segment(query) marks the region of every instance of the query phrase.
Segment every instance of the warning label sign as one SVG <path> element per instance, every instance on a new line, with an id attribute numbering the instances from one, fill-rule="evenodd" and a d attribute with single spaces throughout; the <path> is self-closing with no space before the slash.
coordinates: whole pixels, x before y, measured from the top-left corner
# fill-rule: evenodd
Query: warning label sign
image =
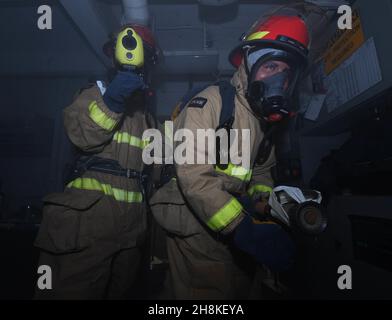
<path id="1" fill-rule="evenodd" d="M 325 68 L 325 73 L 328 75 L 340 65 L 344 61 L 352 55 L 355 51 L 361 47 L 365 40 L 362 27 L 358 10 L 354 10 L 353 13 L 352 29 L 342 30 L 338 30 L 330 40 L 329 43 L 328 48 L 324 56 Z"/>

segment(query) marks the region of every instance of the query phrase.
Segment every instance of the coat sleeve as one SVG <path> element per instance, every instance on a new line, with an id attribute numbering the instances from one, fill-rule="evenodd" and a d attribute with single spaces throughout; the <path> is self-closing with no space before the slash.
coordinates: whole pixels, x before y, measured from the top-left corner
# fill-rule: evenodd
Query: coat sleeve
<path id="1" fill-rule="evenodd" d="M 83 151 L 88 152 L 101 152 L 105 146 L 112 138 L 122 118 L 122 114 L 111 111 L 104 103 L 98 87 L 94 86 L 82 91 L 77 97 L 71 105 L 66 108 L 63 113 L 66 132 L 72 143 Z"/>
<path id="2" fill-rule="evenodd" d="M 180 188 L 186 200 L 189 204 L 196 216 L 208 226 L 211 230 L 225 234 L 229 233 L 240 223 L 244 216 L 242 206 L 237 199 L 230 194 L 224 187 L 222 180 L 217 175 L 213 164 L 178 164 L 175 160 L 176 174 Z M 199 156 L 205 156 L 207 160 L 206 151 L 197 148 L 196 138 L 197 134 L 196 129 L 212 129 L 215 131 L 218 121 L 217 105 L 221 104 L 220 98 L 215 95 L 211 97 L 203 91 L 198 97 L 204 97 L 207 101 L 205 105 L 201 107 L 188 107 L 180 114 L 178 128 L 185 128 L 189 130 L 193 133 L 194 141 L 192 151 L 195 160 Z"/>
<path id="3" fill-rule="evenodd" d="M 254 200 L 258 200 L 268 198 L 270 193 L 274 187 L 274 181 L 271 172 L 272 168 L 275 166 L 276 162 L 275 152 L 275 148 L 272 148 L 269 156 L 266 162 L 260 165 L 256 163 L 253 168 L 251 180 L 247 191 L 248 195 L 252 197 Z"/>

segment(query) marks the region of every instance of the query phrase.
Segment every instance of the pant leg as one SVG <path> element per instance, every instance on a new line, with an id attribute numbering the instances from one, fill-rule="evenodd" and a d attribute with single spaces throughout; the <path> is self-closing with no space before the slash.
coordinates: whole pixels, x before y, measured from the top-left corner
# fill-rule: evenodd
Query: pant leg
<path id="1" fill-rule="evenodd" d="M 176 299 L 247 299 L 249 295 L 254 269 L 254 263 L 245 255 L 231 248 L 226 244 L 213 238 L 207 231 L 203 233 L 183 238 L 172 235 L 168 236 L 167 243 L 170 268 L 170 273 L 174 295 Z"/>
<path id="2" fill-rule="evenodd" d="M 47 252 L 42 251 L 40 255 L 39 265 L 48 265 L 52 271 L 52 290 L 42 290 L 36 287 L 35 299 L 103 299 L 110 277 L 110 272 L 114 249 L 112 243 L 98 242 L 91 247 L 80 252 L 74 253 L 54 255 Z"/>
<path id="3" fill-rule="evenodd" d="M 140 271 L 141 265 L 142 254 L 142 250 L 139 246 L 134 248 L 126 249 L 117 252 L 113 258 L 111 266 L 111 275 L 107 291 L 106 297 L 109 299 L 125 299 L 132 294 L 130 291 L 135 283 L 136 278 Z"/>

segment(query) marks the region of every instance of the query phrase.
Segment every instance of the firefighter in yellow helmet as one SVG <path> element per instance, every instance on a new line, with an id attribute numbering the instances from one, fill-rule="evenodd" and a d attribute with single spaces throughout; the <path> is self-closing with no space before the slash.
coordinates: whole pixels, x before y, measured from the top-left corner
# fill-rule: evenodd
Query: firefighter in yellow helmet
<path id="1" fill-rule="evenodd" d="M 139 269 L 147 230 L 146 199 L 144 191 L 142 151 L 148 142 L 141 139 L 144 130 L 153 126 L 154 121 L 148 110 L 146 97 L 149 92 L 148 68 L 156 62 L 156 48 L 153 37 L 147 28 L 135 25 L 126 25 L 103 48 L 113 58 L 116 66 L 116 74 L 107 86 L 101 81 L 91 84 L 88 88 L 82 89 L 71 105 L 64 109 L 64 123 L 67 135 L 72 143 L 78 150 L 80 155 L 62 193 L 51 194 L 45 197 L 42 223 L 35 244 L 41 251 L 39 264 L 51 267 L 52 283 L 51 291 L 36 287 L 36 298 L 45 299 L 92 299 L 115 298 L 119 299 L 127 297 Z"/>
<path id="2" fill-rule="evenodd" d="M 306 64 L 309 41 L 308 28 L 299 16 L 271 16 L 255 24 L 240 44 L 230 55 L 230 61 L 237 69 L 231 81 L 234 103 L 234 113 L 228 126 L 233 129 L 250 129 L 250 151 L 250 166 L 229 164 L 224 166 L 218 164 L 175 164 L 173 168 L 168 167 L 167 171 L 173 170 L 172 178 L 155 193 L 150 202 L 154 216 L 166 231 L 171 281 L 174 297 L 178 299 L 225 299 L 248 298 L 256 261 L 276 271 L 287 269 L 292 259 L 293 245 L 287 233 L 279 225 L 269 221 L 256 220 L 253 216 L 263 214 L 267 198 L 274 185 L 271 170 L 275 164 L 274 147 L 266 148 L 267 129 L 275 126 L 292 115 L 290 99 L 298 79 Z M 174 123 L 174 130 L 185 128 L 191 130 L 196 138 L 198 129 L 216 129 L 221 126 L 220 120 L 225 102 L 220 85 L 211 85 L 195 95 L 180 112 Z M 193 153 L 199 155 L 197 148 Z M 241 151 L 241 139 L 238 143 Z"/>

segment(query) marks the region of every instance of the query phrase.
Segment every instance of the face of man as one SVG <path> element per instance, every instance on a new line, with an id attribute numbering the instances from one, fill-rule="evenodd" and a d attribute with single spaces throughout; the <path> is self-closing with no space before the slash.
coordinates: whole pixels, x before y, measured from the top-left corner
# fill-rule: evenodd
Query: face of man
<path id="1" fill-rule="evenodd" d="M 249 77 L 250 81 L 248 84 L 248 102 L 258 115 L 271 122 L 277 122 L 290 113 L 289 106 L 289 100 L 291 81 L 293 81 L 292 73 L 295 71 L 289 63 L 279 59 L 271 57 L 271 60 L 265 59 L 265 61 L 258 61 L 253 58 L 253 66 L 251 66 L 251 72 Z M 252 64 L 252 56 L 250 56 L 250 61 Z"/>
<path id="2" fill-rule="evenodd" d="M 272 60 L 266 62 L 262 64 L 256 72 L 254 79 L 256 81 L 261 81 L 274 75 L 278 73 L 284 72 L 288 72 L 290 75 L 290 66 L 285 62 L 276 60 Z M 289 79 L 286 79 L 284 86 L 285 91 L 288 88 L 289 84 Z"/>

